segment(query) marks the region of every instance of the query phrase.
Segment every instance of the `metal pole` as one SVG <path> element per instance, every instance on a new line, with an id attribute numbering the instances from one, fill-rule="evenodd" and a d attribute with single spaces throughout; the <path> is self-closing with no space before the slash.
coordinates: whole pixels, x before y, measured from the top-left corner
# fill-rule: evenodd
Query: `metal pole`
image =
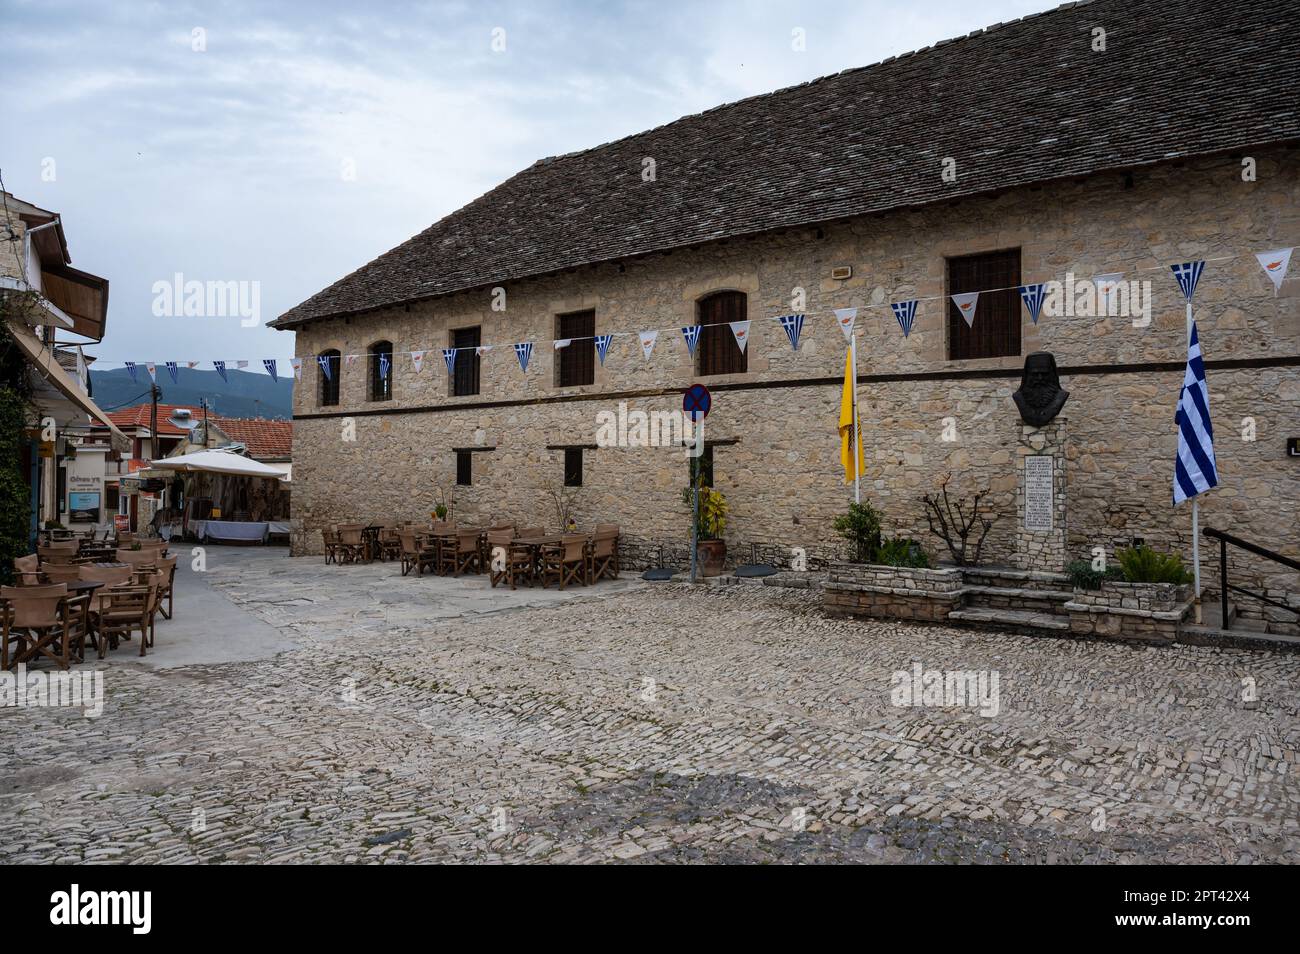
<path id="1" fill-rule="evenodd" d="M 1226 552 L 1227 541 L 1220 538 L 1220 564 L 1221 606 L 1221 629 L 1226 630 L 1230 629 L 1229 616 L 1227 559 Z"/>
<path id="2" fill-rule="evenodd" d="M 1194 567 L 1193 573 L 1194 579 L 1194 598 L 1195 618 L 1198 625 L 1202 622 L 1201 588 L 1201 573 L 1199 539 L 1199 495 L 1192 498 L 1192 555 Z M 1190 300 L 1186 303 L 1186 336 L 1187 346 L 1190 351 L 1193 316 L 1192 304 Z"/>
<path id="3" fill-rule="evenodd" d="M 860 421 L 858 411 L 857 378 L 856 345 L 856 334 L 851 334 L 850 339 L 850 347 L 852 358 L 852 381 L 853 427 L 852 431 L 853 443 L 851 450 L 854 462 L 854 473 L 855 503 L 860 504 L 860 477 L 861 453 Z"/>
<path id="4" fill-rule="evenodd" d="M 698 451 L 692 458 L 693 482 L 693 517 L 691 535 L 691 566 L 690 577 L 691 583 L 695 583 L 697 574 L 698 526 L 699 518 L 699 489 L 701 474 L 701 467 L 703 440 L 704 419 L 702 415 L 696 423 L 695 445 L 692 449 L 693 452 Z"/>

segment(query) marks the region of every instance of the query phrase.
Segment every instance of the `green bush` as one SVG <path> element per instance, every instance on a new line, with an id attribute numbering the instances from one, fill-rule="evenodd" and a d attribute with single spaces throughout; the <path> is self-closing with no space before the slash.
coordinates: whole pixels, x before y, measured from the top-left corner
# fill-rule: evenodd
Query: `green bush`
<path id="1" fill-rule="evenodd" d="M 850 504 L 848 513 L 834 519 L 833 527 L 840 537 L 849 542 L 850 561 L 862 563 L 872 562 L 881 544 L 881 534 L 880 515 L 868 502 Z"/>
<path id="2" fill-rule="evenodd" d="M 880 564 L 898 567 L 927 568 L 931 566 L 929 559 L 919 543 L 909 538 L 888 538 L 883 540 L 877 549 L 872 562 Z"/>
<path id="3" fill-rule="evenodd" d="M 9 387 L 0 386 L 0 582 L 9 583 L 12 579 L 13 560 L 28 553 L 30 549 L 30 491 L 19 466 L 23 436 L 26 404 L 19 394 Z"/>
<path id="4" fill-rule="evenodd" d="M 1126 581 L 1134 583 L 1163 583 L 1184 584 L 1193 582 L 1193 576 L 1184 566 L 1180 556 L 1176 554 L 1163 554 L 1143 546 L 1118 549 L 1116 556 Z"/>
<path id="5" fill-rule="evenodd" d="M 1067 564 L 1065 571 L 1071 583 L 1075 588 L 1089 590 L 1099 590 L 1105 580 L 1120 580 L 1125 578 L 1122 569 L 1114 564 L 1109 564 L 1103 572 L 1094 569 L 1090 560 L 1084 559 L 1077 559 Z"/>

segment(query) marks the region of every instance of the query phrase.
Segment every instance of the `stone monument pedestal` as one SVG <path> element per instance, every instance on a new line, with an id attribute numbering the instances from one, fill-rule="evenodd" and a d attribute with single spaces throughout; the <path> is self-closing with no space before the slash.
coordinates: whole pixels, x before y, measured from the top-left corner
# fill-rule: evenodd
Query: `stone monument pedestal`
<path id="1" fill-rule="evenodd" d="M 1019 569 L 1046 572 L 1063 572 L 1067 559 L 1066 536 L 1066 463 L 1065 450 L 1067 419 L 1059 417 L 1040 428 L 1021 423 L 1016 462 L 1018 472 L 1016 502 L 1015 564 Z"/>

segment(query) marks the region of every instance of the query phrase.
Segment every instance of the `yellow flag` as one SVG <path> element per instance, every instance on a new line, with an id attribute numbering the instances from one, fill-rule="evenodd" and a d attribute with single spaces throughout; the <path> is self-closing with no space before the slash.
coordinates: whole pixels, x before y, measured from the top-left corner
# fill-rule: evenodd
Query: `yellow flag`
<path id="1" fill-rule="evenodd" d="M 845 483 L 854 483 L 855 471 L 852 443 L 856 443 L 856 449 L 858 456 L 858 474 L 861 475 L 865 470 L 860 433 L 856 425 L 856 409 L 854 405 L 854 391 L 852 354 L 851 349 L 847 351 L 838 428 L 841 438 L 841 461 L 845 471 Z"/>

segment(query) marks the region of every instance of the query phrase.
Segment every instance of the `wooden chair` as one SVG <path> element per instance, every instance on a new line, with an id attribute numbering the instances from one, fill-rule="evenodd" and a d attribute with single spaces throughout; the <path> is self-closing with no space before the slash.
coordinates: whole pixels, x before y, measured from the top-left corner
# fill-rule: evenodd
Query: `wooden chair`
<path id="1" fill-rule="evenodd" d="M 589 578 L 594 582 L 607 576 L 613 579 L 618 579 L 618 569 L 617 546 L 618 533 L 616 529 L 602 531 L 598 530 L 591 539 Z"/>
<path id="2" fill-rule="evenodd" d="M 35 585 L 39 584 L 40 557 L 34 553 L 14 559 L 15 585 Z"/>
<path id="3" fill-rule="evenodd" d="M 399 531 L 391 525 L 383 525 L 378 534 L 379 559 L 386 561 L 399 559 L 401 550 Z"/>
<path id="4" fill-rule="evenodd" d="M 80 564 L 72 563 L 43 563 L 39 571 L 43 582 L 52 584 L 76 582 L 80 580 Z"/>
<path id="5" fill-rule="evenodd" d="M 116 536 L 116 540 L 118 547 L 128 546 L 136 541 L 136 533 L 131 531 L 118 530 Z"/>
<path id="6" fill-rule="evenodd" d="M 327 565 L 333 563 L 337 565 L 339 563 L 340 551 L 340 542 L 337 528 L 334 526 L 328 526 L 322 532 L 323 542 L 325 550 L 325 562 Z"/>
<path id="7" fill-rule="evenodd" d="M 99 658 L 103 659 L 108 648 L 116 648 L 118 639 L 129 639 L 135 630 L 140 630 L 141 644 L 139 655 L 146 655 L 147 646 L 152 645 L 153 616 L 157 603 L 157 588 L 154 584 L 113 586 L 97 592 L 91 606 L 91 616 L 96 634 Z"/>
<path id="8" fill-rule="evenodd" d="M 613 564 L 615 579 L 621 568 L 619 553 L 619 545 L 620 527 L 616 524 L 602 524 L 598 523 L 595 528 L 595 534 L 612 533 L 614 537 L 614 560 Z"/>
<path id="9" fill-rule="evenodd" d="M 159 548 L 143 548 L 139 550 L 123 549 L 119 548 L 116 552 L 116 562 L 123 563 L 136 567 L 155 567 L 163 557 Z"/>
<path id="10" fill-rule="evenodd" d="M 79 549 L 79 543 L 73 539 L 72 541 L 57 542 L 46 545 L 38 545 L 37 554 L 42 564 L 49 563 L 60 563 L 64 564 L 71 563 L 77 556 Z"/>
<path id="11" fill-rule="evenodd" d="M 339 539 L 338 555 L 342 563 L 354 563 L 363 559 L 365 551 L 365 544 L 363 532 L 365 528 L 365 524 L 353 523 L 351 524 L 339 524 L 337 528 Z"/>
<path id="12" fill-rule="evenodd" d="M 483 566 L 480 530 L 461 530 L 456 533 L 454 549 L 444 545 L 444 549 L 452 549 L 452 571 L 455 576 L 459 576 L 465 572 L 482 572 Z"/>
<path id="13" fill-rule="evenodd" d="M 66 584 L 57 584 L 16 587 L 0 587 L 0 612 L 3 616 L 3 634 L 0 640 L 0 669 L 7 670 L 12 665 L 31 662 L 43 657 L 51 659 L 62 669 L 67 669 L 72 661 L 81 661 L 84 655 L 85 615 L 85 597 L 69 597 Z"/>
<path id="14" fill-rule="evenodd" d="M 402 575 L 407 575 L 413 567 L 418 575 L 422 575 L 425 568 L 433 568 L 436 561 L 436 556 L 433 550 L 422 546 L 414 529 L 399 531 L 399 555 Z"/>
<path id="15" fill-rule="evenodd" d="M 584 535 L 564 535 L 560 544 L 542 548 L 542 570 L 543 586 L 548 586 L 552 580 L 557 581 L 562 591 L 569 582 L 586 584 L 590 582 L 590 566 L 589 559 L 590 543 Z"/>
<path id="16" fill-rule="evenodd" d="M 536 537 L 544 535 L 544 529 L 540 527 L 529 527 L 517 531 L 517 537 Z"/>
<path id="17" fill-rule="evenodd" d="M 531 581 L 533 560 L 530 548 L 514 543 L 515 534 L 512 529 L 489 530 L 486 537 L 486 558 L 491 586 L 495 587 L 499 583 L 508 583 L 513 590 L 517 588 L 516 580 L 522 578 L 526 581 Z"/>
<path id="18" fill-rule="evenodd" d="M 173 618 L 174 610 L 174 581 L 178 556 L 162 557 L 156 564 L 160 577 L 158 599 L 158 607 L 165 619 L 169 620 Z M 166 609 L 162 609 L 162 602 L 165 598 L 167 604 Z"/>

